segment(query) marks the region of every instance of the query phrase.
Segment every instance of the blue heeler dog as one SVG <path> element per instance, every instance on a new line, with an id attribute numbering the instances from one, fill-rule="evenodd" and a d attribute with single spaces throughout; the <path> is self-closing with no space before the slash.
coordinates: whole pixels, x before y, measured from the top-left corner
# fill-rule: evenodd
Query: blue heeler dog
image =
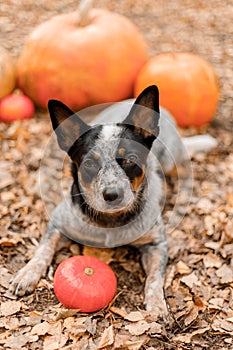
<path id="1" fill-rule="evenodd" d="M 134 103 L 127 104 L 120 108 L 117 104 L 100 113 L 99 117 L 91 124 L 87 124 L 76 114 L 60 101 L 49 100 L 49 110 L 53 127 L 57 136 L 60 148 L 68 153 L 72 161 L 73 184 L 67 196 L 56 208 L 49 222 L 47 230 L 31 261 L 16 274 L 12 281 L 11 290 L 19 296 L 31 293 L 36 287 L 41 277 L 46 271 L 52 260 L 62 233 L 78 243 L 101 247 L 112 247 L 124 244 L 130 244 L 139 248 L 142 255 L 142 263 L 147 276 L 145 287 L 145 304 L 148 311 L 166 319 L 167 309 L 163 293 L 163 281 L 167 258 L 167 244 L 161 214 L 160 204 L 162 192 L 162 180 L 158 173 L 158 163 L 163 169 L 164 173 L 168 173 L 187 158 L 184 143 L 193 148 L 206 150 L 215 146 L 215 141 L 207 135 L 201 137 L 197 143 L 193 138 L 186 140 L 180 138 L 175 126 L 175 122 L 167 112 L 159 107 L 159 93 L 156 86 L 149 86 L 139 96 Z"/>

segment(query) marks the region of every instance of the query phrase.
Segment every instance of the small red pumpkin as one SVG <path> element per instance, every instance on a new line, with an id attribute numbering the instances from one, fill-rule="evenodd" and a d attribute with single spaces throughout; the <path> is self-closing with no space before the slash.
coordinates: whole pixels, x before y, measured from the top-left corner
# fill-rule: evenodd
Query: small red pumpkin
<path id="1" fill-rule="evenodd" d="M 218 80 L 214 68 L 206 61 L 197 55 L 190 53 L 164 53 L 153 57 L 144 65 L 137 78 L 135 84 L 135 97 L 146 87 L 153 84 L 158 86 L 160 93 L 160 104 L 168 110 L 175 118 L 179 126 L 183 127 L 194 126 L 198 127 L 211 121 L 217 108 L 219 91 Z"/>
<path id="2" fill-rule="evenodd" d="M 4 122 L 9 123 L 13 122 L 17 120 L 21 120 L 30 118 L 34 115 L 35 111 L 34 105 L 32 101 L 26 96 L 21 94 L 12 94 L 7 96 L 0 100 L 0 120 Z"/>
<path id="3" fill-rule="evenodd" d="M 58 267 L 54 276 L 54 292 L 60 302 L 67 308 L 78 309 L 82 312 L 93 312 L 101 309 L 107 306 L 108 304 L 113 298 L 116 292 L 117 282 L 114 272 L 109 266 L 97 258 L 90 256 L 76 256 L 64 260 Z"/>
<path id="4" fill-rule="evenodd" d="M 148 58 L 148 54 L 146 42 L 138 29 L 130 20 L 123 16 L 103 9 L 91 9 L 87 11 L 79 11 L 56 16 L 36 27 L 27 40 L 17 63 L 17 78 L 19 87 L 27 95 L 40 107 L 47 108 L 47 101 L 52 98 L 61 100 L 75 110 L 99 103 L 118 101 L 132 96 L 135 79 L 139 71 Z"/>

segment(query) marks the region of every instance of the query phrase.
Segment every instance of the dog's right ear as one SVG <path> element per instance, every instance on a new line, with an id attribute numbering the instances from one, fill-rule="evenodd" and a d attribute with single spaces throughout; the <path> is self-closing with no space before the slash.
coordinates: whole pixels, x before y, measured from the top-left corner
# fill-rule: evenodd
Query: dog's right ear
<path id="1" fill-rule="evenodd" d="M 72 147 L 76 140 L 91 128 L 91 127 L 81 120 L 79 116 L 75 113 L 68 107 L 60 101 L 51 99 L 48 103 L 48 108 L 53 128 L 57 136 L 58 143 L 61 149 L 65 151 L 69 154 Z"/>

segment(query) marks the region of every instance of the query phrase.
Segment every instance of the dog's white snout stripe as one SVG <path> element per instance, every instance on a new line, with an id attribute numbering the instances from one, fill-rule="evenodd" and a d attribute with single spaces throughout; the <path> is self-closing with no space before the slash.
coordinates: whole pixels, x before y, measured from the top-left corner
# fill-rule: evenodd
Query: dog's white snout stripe
<path id="1" fill-rule="evenodd" d="M 114 138 L 118 137 L 121 132 L 121 128 L 115 125 L 104 125 L 100 133 L 99 138 L 106 141 L 111 140 Z"/>

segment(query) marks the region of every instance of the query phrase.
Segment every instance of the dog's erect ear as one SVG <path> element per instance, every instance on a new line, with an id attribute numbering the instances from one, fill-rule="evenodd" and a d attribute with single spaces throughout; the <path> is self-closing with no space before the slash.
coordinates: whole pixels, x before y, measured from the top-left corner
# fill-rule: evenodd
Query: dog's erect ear
<path id="1" fill-rule="evenodd" d="M 159 128 L 158 124 L 159 120 L 159 92 L 157 86 L 153 85 L 143 90 L 136 100 L 131 109 L 129 114 L 123 123 L 128 124 L 134 126 L 136 132 L 142 135 L 146 139 L 148 139 L 148 144 L 152 143 L 159 133 Z"/>
<path id="2" fill-rule="evenodd" d="M 53 128 L 57 136 L 58 142 L 60 148 L 68 153 L 74 143 L 77 139 L 91 128 L 91 127 L 81 120 L 77 114 L 76 114 L 64 104 L 57 100 L 49 100 L 48 107 Z"/>

